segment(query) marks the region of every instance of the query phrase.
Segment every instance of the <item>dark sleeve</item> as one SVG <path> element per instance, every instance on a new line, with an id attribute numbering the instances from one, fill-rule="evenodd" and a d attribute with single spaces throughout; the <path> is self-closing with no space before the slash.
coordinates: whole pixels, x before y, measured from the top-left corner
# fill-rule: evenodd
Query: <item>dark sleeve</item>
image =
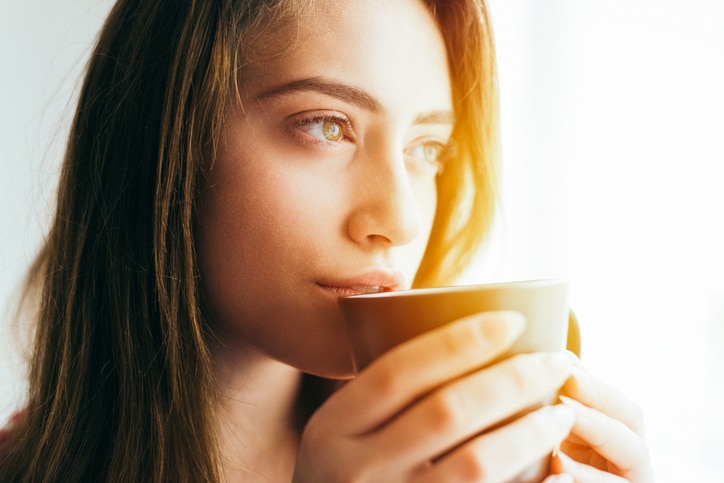
<path id="1" fill-rule="evenodd" d="M 18 411 L 13 414 L 4 427 L 0 428 L 0 465 L 2 463 L 9 452 L 16 431 L 20 424 L 24 414 L 24 411 Z"/>

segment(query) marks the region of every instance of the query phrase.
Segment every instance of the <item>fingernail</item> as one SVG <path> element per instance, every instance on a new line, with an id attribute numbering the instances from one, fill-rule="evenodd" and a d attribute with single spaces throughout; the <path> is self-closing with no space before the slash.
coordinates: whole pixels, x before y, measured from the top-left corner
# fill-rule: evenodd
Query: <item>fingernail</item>
<path id="1" fill-rule="evenodd" d="M 559 474 L 568 474 L 571 476 L 567 471 L 573 470 L 575 474 L 575 469 L 576 463 L 566 454 L 562 452 L 558 452 L 556 455 L 558 462 Z"/>
<path id="2" fill-rule="evenodd" d="M 540 354 L 545 358 L 547 364 L 556 369 L 566 369 L 569 373 L 571 369 L 571 363 L 570 359 L 565 352 L 562 351 L 558 352 L 553 352 Z"/>
<path id="3" fill-rule="evenodd" d="M 575 419 L 575 415 L 574 410 L 570 407 L 561 403 L 556 405 L 548 406 L 546 410 L 551 418 L 558 420 L 562 425 L 569 426 L 573 426 Z"/>
<path id="4" fill-rule="evenodd" d="M 561 395 L 557 396 L 561 402 L 571 407 L 578 408 L 585 407 L 583 404 L 578 401 L 567 396 Z"/>
<path id="5" fill-rule="evenodd" d="M 589 420 L 590 416 L 590 408 L 582 403 L 576 400 L 566 396 L 560 395 L 558 397 L 563 404 L 562 405 L 569 407 L 575 414 L 576 419 L 578 422 L 578 424 L 585 424 Z"/>
<path id="6" fill-rule="evenodd" d="M 560 443 L 553 449 L 551 456 L 549 465 L 551 474 L 560 474 L 565 472 L 560 456 Z"/>

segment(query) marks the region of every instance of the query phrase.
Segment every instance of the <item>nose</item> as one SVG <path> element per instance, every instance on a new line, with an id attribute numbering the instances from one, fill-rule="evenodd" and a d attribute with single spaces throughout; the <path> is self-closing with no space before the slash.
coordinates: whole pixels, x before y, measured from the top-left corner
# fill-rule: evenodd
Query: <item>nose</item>
<path id="1" fill-rule="evenodd" d="M 347 227 L 349 236 L 358 244 L 373 246 L 398 246 L 407 244 L 414 240 L 421 232 L 421 214 L 409 176 L 405 166 L 402 150 L 387 149 L 375 155 L 370 155 L 370 159 L 360 159 L 356 164 L 358 168 L 354 174 L 353 207 L 348 219 Z"/>

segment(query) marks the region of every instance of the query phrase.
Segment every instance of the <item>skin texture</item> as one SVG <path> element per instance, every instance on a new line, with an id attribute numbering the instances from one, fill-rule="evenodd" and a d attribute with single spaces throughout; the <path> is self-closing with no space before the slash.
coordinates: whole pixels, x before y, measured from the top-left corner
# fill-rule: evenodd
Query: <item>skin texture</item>
<path id="1" fill-rule="evenodd" d="M 565 481 L 572 474 L 580 481 L 622 481 L 617 475 L 648 483 L 648 462 L 641 436 L 634 430 L 641 422 L 634 406 L 617 393 L 601 408 L 604 383 L 594 384 L 573 356 L 563 353 L 521 355 L 490 365 L 517 338 L 526 323 L 519 314 L 507 312 L 477 314 L 416 338 L 386 353 L 334 393 L 300 431 L 294 417 L 302 372 L 344 379 L 352 374 L 336 299 L 341 295 L 409 287 L 424 251 L 436 208 L 436 156 L 451 133 L 451 92 L 443 41 L 433 19 L 422 3 L 412 0 L 374 2 L 355 0 L 338 9 L 336 2 L 317 2 L 295 25 L 286 49 L 255 59 L 243 79 L 239 102 L 230 100 L 219 146 L 202 195 L 198 229 L 198 252 L 203 285 L 219 339 L 212 349 L 222 395 L 220 425 L 224 455 L 224 477 L 229 481 L 485 481 Z M 539 407 L 542 402 L 565 386 L 570 397 L 585 403 L 586 410 L 572 404 Z M 579 461 L 555 459 L 557 475 L 548 476 L 549 454 L 560 445 Z M 577 420 L 584 410 L 597 414 L 594 427 Z M 633 458 L 620 448 L 639 448 Z M 601 479 L 587 479 L 594 470 Z"/>
<path id="2" fill-rule="evenodd" d="M 258 64 L 243 89 L 242 106 L 230 105 L 220 145 L 203 199 L 200 221 L 200 261 L 206 290 L 221 331 L 227 337 L 301 369 L 325 376 L 345 376 L 351 373 L 336 302 L 338 295 L 353 293 L 356 286 L 382 286 L 389 290 L 409 287 L 422 256 L 436 210 L 435 165 L 420 158 L 420 153 L 446 143 L 451 131 L 451 98 L 445 49 L 431 18 L 417 5 L 415 15 L 424 21 L 423 25 L 399 21 L 411 8 L 387 5 L 390 16 L 380 17 L 376 9 L 351 4 L 341 12 L 331 9 L 300 23 L 299 40 L 289 53 Z M 342 137 L 335 142 L 323 138 L 324 118 L 339 117 Z"/>

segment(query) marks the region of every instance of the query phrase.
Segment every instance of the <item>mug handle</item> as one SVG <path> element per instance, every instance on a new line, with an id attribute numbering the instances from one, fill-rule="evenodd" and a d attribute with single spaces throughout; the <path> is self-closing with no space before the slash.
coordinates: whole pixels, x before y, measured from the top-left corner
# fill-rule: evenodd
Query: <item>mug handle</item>
<path id="1" fill-rule="evenodd" d="M 579 357 L 581 356 L 581 338 L 580 327 L 576 316 L 573 310 L 569 310 L 568 328 L 567 349 L 574 353 Z"/>

